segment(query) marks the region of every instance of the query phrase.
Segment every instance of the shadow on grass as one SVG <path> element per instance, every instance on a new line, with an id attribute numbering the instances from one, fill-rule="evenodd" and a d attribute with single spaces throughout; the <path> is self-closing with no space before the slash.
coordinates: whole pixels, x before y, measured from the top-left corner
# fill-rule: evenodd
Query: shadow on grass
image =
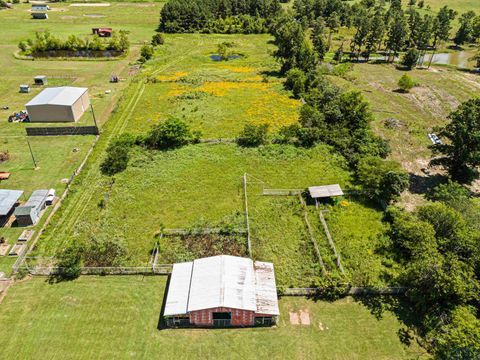
<path id="1" fill-rule="evenodd" d="M 439 174 L 429 175 L 424 176 L 411 173 L 409 173 L 409 191 L 414 194 L 426 194 L 430 192 L 434 187 L 441 183 L 446 181 L 447 177 L 444 175 Z"/>
<path id="2" fill-rule="evenodd" d="M 167 281 L 165 287 L 164 295 L 158 321 L 157 324 L 157 330 L 162 330 L 167 329 L 166 323 L 163 315 L 165 310 L 166 304 L 171 278 L 171 274 L 169 275 L 168 276 Z"/>

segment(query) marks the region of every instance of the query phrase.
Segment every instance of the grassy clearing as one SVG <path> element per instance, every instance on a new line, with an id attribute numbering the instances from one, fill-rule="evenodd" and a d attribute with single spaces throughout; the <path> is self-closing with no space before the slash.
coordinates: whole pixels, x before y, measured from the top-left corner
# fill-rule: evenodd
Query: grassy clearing
<path id="1" fill-rule="evenodd" d="M 71 215 L 79 217 L 75 222 L 63 221 L 72 224 L 71 229 L 63 225 L 51 237 L 47 232 L 45 240 L 39 244 L 39 252 L 51 254 L 67 238 L 83 239 L 89 236 L 115 235 L 125 239 L 129 246 L 132 263 L 136 263 L 148 260 L 148 254 L 162 226 L 168 228 L 188 228 L 200 223 L 218 223 L 221 219 L 243 216 L 243 199 L 242 176 L 246 172 L 267 181 L 269 185 L 277 187 L 306 187 L 312 183 L 325 183 L 336 181 L 344 183 L 349 181 L 349 175 L 342 167 L 342 162 L 323 147 L 310 150 L 273 146 L 257 149 L 242 149 L 234 145 L 210 145 L 205 144 L 189 146 L 175 151 L 165 152 L 151 152 L 139 150 L 135 153 L 128 170 L 116 176 L 113 184 L 104 178 L 96 190 L 90 187 L 90 201 L 84 205 L 84 213 Z M 98 205 L 101 199 L 106 200 L 103 208 Z M 303 172 L 296 171 L 301 167 Z"/>
<path id="2" fill-rule="evenodd" d="M 334 359 L 408 359 L 420 357 L 424 354 L 417 346 L 405 348 L 396 334 L 402 325 L 388 312 L 381 320 L 377 320 L 365 307 L 349 298 L 333 303 L 311 301 L 300 298 L 281 298 L 280 303 L 281 317 L 278 327 L 269 329 L 191 330 L 156 330 L 161 309 L 166 277 L 83 277 L 75 281 L 49 285 L 44 278 L 38 278 L 14 285 L 9 291 L 0 308 L 0 344 L 4 358 L 35 358 L 40 357 L 54 359 L 112 358 L 120 359 L 161 357 L 166 358 L 178 358 L 180 350 L 182 359 L 217 358 L 253 359 L 265 357 L 276 359 L 300 359 L 311 358 Z M 311 325 L 290 325 L 289 311 L 296 312 L 302 310 L 309 312 Z"/>

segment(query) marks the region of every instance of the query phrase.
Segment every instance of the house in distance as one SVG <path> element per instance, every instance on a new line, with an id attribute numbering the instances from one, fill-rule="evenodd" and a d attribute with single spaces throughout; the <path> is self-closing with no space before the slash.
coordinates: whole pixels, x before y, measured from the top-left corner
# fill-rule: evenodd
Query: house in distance
<path id="1" fill-rule="evenodd" d="M 79 87 L 51 87 L 45 89 L 25 105 L 31 122 L 77 122 L 83 114 L 88 108 L 90 104 L 88 89 Z"/>
<path id="2" fill-rule="evenodd" d="M 240 257 L 224 255 L 197 259 L 191 262 L 187 262 L 174 264 L 170 278 L 168 290 L 163 316 L 167 327 L 193 326 L 200 327 L 236 327 L 267 326 L 275 324 L 279 315 L 278 301 L 273 264 Z"/>

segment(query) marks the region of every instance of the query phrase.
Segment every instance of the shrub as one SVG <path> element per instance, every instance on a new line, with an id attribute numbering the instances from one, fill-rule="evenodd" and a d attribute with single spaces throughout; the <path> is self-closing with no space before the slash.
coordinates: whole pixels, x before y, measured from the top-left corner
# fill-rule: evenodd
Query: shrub
<path id="1" fill-rule="evenodd" d="M 401 91 L 408 93 L 416 84 L 414 80 L 409 76 L 406 74 L 405 74 L 399 79 L 398 84 L 398 85 Z"/>
<path id="2" fill-rule="evenodd" d="M 410 69 L 414 68 L 419 58 L 419 51 L 414 48 L 410 48 L 403 56 L 401 63 L 403 65 L 407 68 Z"/>
<path id="3" fill-rule="evenodd" d="M 106 157 L 101 165 L 101 170 L 103 174 L 111 176 L 123 171 L 127 168 L 129 157 L 129 152 L 131 147 L 135 141 L 134 137 L 128 134 L 125 134 L 120 137 L 114 140 L 108 147 L 106 151 L 107 153 Z"/>
<path id="4" fill-rule="evenodd" d="M 59 272 L 58 276 L 57 276 L 59 280 L 72 280 L 80 276 L 82 264 L 82 255 L 83 247 L 76 242 L 72 242 L 69 246 L 61 250 L 57 255 L 57 267 L 59 267 Z"/>
<path id="5" fill-rule="evenodd" d="M 162 34 L 160 33 L 155 33 L 157 34 L 153 35 L 151 43 L 152 46 L 163 45 L 164 43 L 164 39 Z"/>
<path id="6" fill-rule="evenodd" d="M 306 76 L 304 72 L 296 68 L 292 68 L 286 73 L 286 77 L 285 86 L 287 89 L 292 90 L 294 96 L 297 98 L 301 97 L 305 90 L 305 84 L 307 80 Z"/>
<path id="7" fill-rule="evenodd" d="M 251 124 L 246 124 L 236 140 L 238 145 L 244 147 L 255 147 L 266 144 L 267 142 L 268 124 L 257 125 Z"/>
<path id="8" fill-rule="evenodd" d="M 140 52 L 141 56 L 141 60 L 142 59 L 146 60 L 140 62 L 144 62 L 152 58 L 154 53 L 154 49 L 153 46 L 149 45 L 143 45 Z"/>
<path id="9" fill-rule="evenodd" d="M 187 124 L 176 118 L 170 117 L 165 121 L 157 124 L 152 127 L 145 139 L 145 144 L 152 148 L 163 150 L 177 148 L 186 145 L 194 138 Z"/>

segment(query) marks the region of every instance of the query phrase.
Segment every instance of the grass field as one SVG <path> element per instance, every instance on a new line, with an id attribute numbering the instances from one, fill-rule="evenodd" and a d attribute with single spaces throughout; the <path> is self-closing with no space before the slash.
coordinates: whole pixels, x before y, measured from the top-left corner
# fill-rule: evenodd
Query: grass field
<path id="1" fill-rule="evenodd" d="M 50 285 L 41 277 L 14 285 L 8 292 L 0 307 L 0 346 L 2 350 L 2 357 L 12 359 L 34 358 L 63 359 L 76 359 L 97 358 L 101 359 L 162 358 L 166 359 L 177 358 L 187 359 L 210 358 L 249 359 L 267 358 L 276 359 L 378 359 L 393 360 L 421 358 L 424 352 L 416 346 L 404 347 L 396 333 L 402 327 L 392 314 L 387 313 L 378 321 L 363 305 L 348 298 L 332 303 L 311 301 L 301 298 L 281 298 L 280 303 L 281 316 L 278 327 L 270 328 L 215 330 L 157 330 L 161 309 L 166 277 L 122 277 L 83 277 L 75 281 Z M 297 312 L 301 310 L 309 312 L 310 325 L 291 325 L 288 312 Z"/>
<path id="2" fill-rule="evenodd" d="M 0 171 L 8 171 L 12 173 L 10 179 L 1 183 L 0 188 L 24 190 L 25 201 L 35 189 L 55 188 L 60 195 L 65 187 L 64 179 L 69 177 L 82 161 L 94 140 L 94 136 L 83 136 L 28 138 L 37 164 L 35 170 L 28 147 L 25 128 L 36 124 L 7 123 L 7 117 L 14 111 L 22 110 L 27 102 L 41 91 L 42 87 L 32 86 L 32 91 L 28 94 L 20 94 L 18 90 L 19 84 L 32 84 L 34 75 L 47 75 L 49 81 L 48 86 L 62 86 L 66 85 L 88 87 L 98 123 L 101 125 L 106 121 L 129 81 L 128 70 L 130 63 L 138 57 L 139 47 L 142 42 L 149 39 L 154 32 L 161 3 L 142 4 L 116 3 L 108 7 L 95 8 L 91 7 L 75 7 L 68 3 L 50 4 L 51 10 L 47 21 L 32 20 L 30 13 L 31 4 L 17 4 L 13 9 L 0 11 L 0 21 L 2 25 L 2 36 L 0 40 L 0 68 L 9 70 L 0 72 L 0 106 L 8 106 L 10 110 L 0 110 L 0 151 L 8 151 L 12 157 L 7 162 L 0 164 Z M 71 34 L 88 36 L 91 32 L 91 27 L 100 25 L 129 30 L 132 45 L 129 53 L 122 59 L 110 61 L 19 60 L 14 57 L 19 41 L 34 37 L 34 31 L 43 31 L 47 29 L 59 37 L 66 37 Z M 23 229 L 17 228 L 1 228 L 0 233 L 11 243 L 15 242 Z M 0 258 L 0 271 L 7 271 L 12 263 L 11 259 Z M 92 114 L 87 111 L 78 124 L 93 124 Z M 111 74 L 116 74 L 127 80 L 116 84 L 108 83 Z M 111 90 L 111 94 L 104 94 L 107 89 Z M 133 11 L 139 16 L 131 17 Z M 44 217 L 48 216 L 48 210 Z"/>

